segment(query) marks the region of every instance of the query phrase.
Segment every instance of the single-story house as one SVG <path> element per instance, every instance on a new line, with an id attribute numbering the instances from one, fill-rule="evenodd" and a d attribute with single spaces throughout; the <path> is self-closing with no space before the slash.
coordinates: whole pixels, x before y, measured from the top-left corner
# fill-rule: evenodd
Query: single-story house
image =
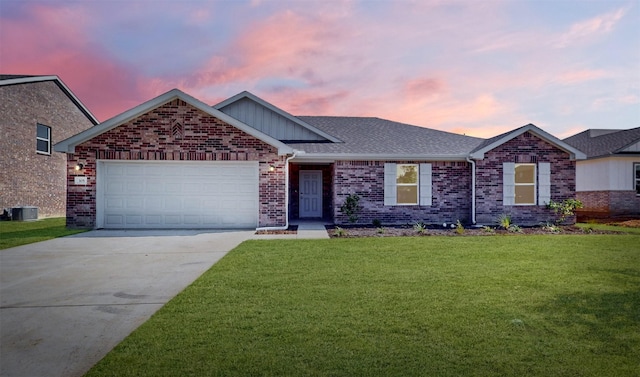
<path id="1" fill-rule="evenodd" d="M 584 152 L 588 158 L 577 162 L 576 171 L 576 198 L 583 202 L 584 206 L 580 211 L 581 215 L 586 217 L 635 216 L 640 215 L 640 127 L 626 130 L 614 129 L 590 129 L 572 136 L 563 140 L 568 144 Z"/>
<path id="2" fill-rule="evenodd" d="M 67 159 L 65 155 L 53 152 L 53 145 L 97 124 L 98 120 L 64 83 L 58 76 L 35 76 L 0 74 L 0 211 L 23 207 L 35 208 L 38 217 L 64 217 L 66 212 Z"/>
<path id="3" fill-rule="evenodd" d="M 174 89 L 57 144 L 55 150 L 67 153 L 68 191 L 67 225 L 77 227 L 107 228 L 286 228 L 290 220 L 310 218 L 340 224 L 348 223 L 348 215 L 340 210 L 349 195 L 356 194 L 361 198 L 358 223 L 407 224 L 419 221 L 430 224 L 461 222 L 468 224 L 495 224 L 498 216 L 508 213 L 517 225 L 537 225 L 554 217 L 545 205 L 551 200 L 559 201 L 575 197 L 575 161 L 586 158 L 582 152 L 530 123 L 487 140 L 369 117 L 294 116 L 248 92 L 241 93 L 212 107 L 179 90 Z"/>

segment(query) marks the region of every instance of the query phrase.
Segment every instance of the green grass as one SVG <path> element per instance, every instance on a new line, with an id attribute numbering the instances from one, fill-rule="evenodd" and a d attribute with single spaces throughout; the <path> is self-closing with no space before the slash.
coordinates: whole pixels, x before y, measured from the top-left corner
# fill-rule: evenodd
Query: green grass
<path id="1" fill-rule="evenodd" d="M 444 237 L 250 241 L 240 245 L 164 307 L 113 350 L 89 372 L 88 376 L 471 376 L 637 376 L 640 369 L 640 237 L 633 235 L 555 235 L 531 236 Z"/>
<path id="2" fill-rule="evenodd" d="M 49 218 L 35 221 L 0 221 L 0 250 L 22 245 L 28 244 L 79 233 L 86 231 L 81 229 L 67 229 L 65 223 L 65 218 Z"/>

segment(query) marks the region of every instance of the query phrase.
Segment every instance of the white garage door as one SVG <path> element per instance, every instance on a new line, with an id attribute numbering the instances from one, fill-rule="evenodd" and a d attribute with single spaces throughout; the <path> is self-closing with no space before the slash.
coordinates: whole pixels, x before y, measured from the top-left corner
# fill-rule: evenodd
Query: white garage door
<path id="1" fill-rule="evenodd" d="M 102 161 L 98 163 L 97 200 L 97 226 L 101 228 L 173 229 L 178 228 L 256 228 L 258 220 L 258 179 L 258 162 L 142 162 Z"/>

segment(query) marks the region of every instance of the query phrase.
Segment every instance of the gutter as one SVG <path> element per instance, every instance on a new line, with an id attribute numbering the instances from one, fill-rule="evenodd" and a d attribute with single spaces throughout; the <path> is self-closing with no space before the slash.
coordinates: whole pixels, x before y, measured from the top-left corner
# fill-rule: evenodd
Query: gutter
<path id="1" fill-rule="evenodd" d="M 288 229 L 289 225 L 289 162 L 296 157 L 299 153 L 304 155 L 304 151 L 300 151 L 294 150 L 292 155 L 286 158 L 285 163 L 285 226 L 261 227 L 256 228 L 256 231 L 285 230 Z"/>
<path id="2" fill-rule="evenodd" d="M 305 153 L 304 156 L 298 156 L 298 161 L 322 162 L 349 161 L 377 161 L 400 161 L 404 160 L 415 161 L 464 161 L 468 159 L 468 155 L 427 155 L 419 156 L 412 154 L 407 155 L 401 154 L 357 154 L 335 153 Z"/>
<path id="3" fill-rule="evenodd" d="M 465 159 L 471 164 L 472 168 L 472 187 L 471 214 L 472 224 L 476 225 L 476 166 L 475 161 L 468 157 Z"/>

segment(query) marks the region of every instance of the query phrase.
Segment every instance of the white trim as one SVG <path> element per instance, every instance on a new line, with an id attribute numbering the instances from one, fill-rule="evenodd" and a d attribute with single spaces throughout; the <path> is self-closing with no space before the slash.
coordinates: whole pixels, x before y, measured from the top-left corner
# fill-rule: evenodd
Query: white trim
<path id="1" fill-rule="evenodd" d="M 37 122 L 36 125 L 36 153 L 38 154 L 47 155 L 51 155 L 52 149 L 52 129 L 50 126 Z M 43 138 L 39 136 L 38 135 L 38 130 L 39 126 L 45 127 L 47 130 L 48 136 L 47 138 Z M 47 142 L 47 151 L 42 151 L 38 149 L 38 141 L 43 141 Z"/>
<path id="2" fill-rule="evenodd" d="M 466 161 L 468 155 L 417 155 L 399 154 L 395 155 L 391 154 L 359 154 L 337 153 L 305 153 L 296 157 L 296 159 L 292 162 L 305 162 L 328 163 L 339 161 L 400 161 L 404 160 L 415 161 Z"/>
<path id="3" fill-rule="evenodd" d="M 74 153 L 76 146 L 97 136 L 121 125 L 171 101 L 179 99 L 209 115 L 213 116 L 265 142 L 277 148 L 279 156 L 293 153 L 293 149 L 285 144 L 239 121 L 220 111 L 213 108 L 191 96 L 177 89 L 174 89 L 161 95 L 131 109 L 104 122 L 94 127 L 88 129 L 56 144 L 54 149 L 59 152 Z"/>

